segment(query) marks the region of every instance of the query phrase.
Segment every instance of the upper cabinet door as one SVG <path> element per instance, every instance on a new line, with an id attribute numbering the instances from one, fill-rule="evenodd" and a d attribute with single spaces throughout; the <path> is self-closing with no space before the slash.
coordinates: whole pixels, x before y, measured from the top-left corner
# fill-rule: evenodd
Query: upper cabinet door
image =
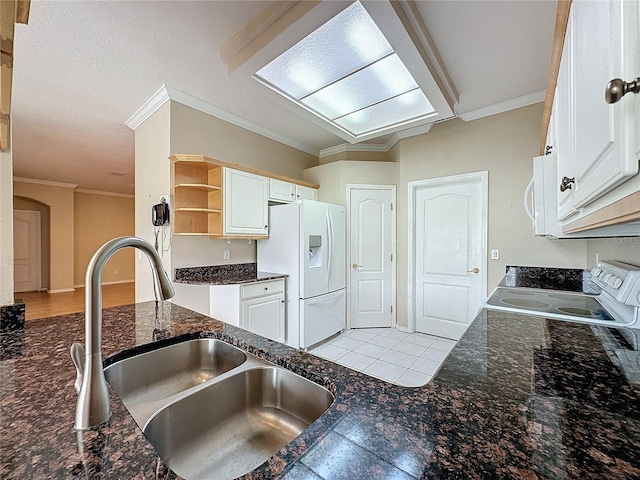
<path id="1" fill-rule="evenodd" d="M 301 200 L 305 199 L 310 200 L 318 200 L 318 191 L 317 189 L 300 185 L 295 185 L 296 193 L 296 199 Z"/>
<path id="2" fill-rule="evenodd" d="M 571 141 L 570 150 L 574 172 L 566 175 L 575 178 L 572 195 L 572 203 L 575 208 L 583 207 L 638 173 L 638 163 L 640 152 L 637 131 L 640 121 L 640 95 L 628 95 L 616 104 L 611 105 L 605 102 L 604 94 L 607 83 L 616 77 L 629 81 L 639 76 L 638 59 L 640 52 L 640 40 L 638 32 L 638 7 L 640 2 L 615 0 L 607 1 L 575 0 L 572 5 L 566 41 L 569 45 L 568 52 L 568 82 L 564 85 L 558 82 L 558 90 L 568 89 L 570 109 L 568 121 Z"/>
<path id="3" fill-rule="evenodd" d="M 557 84 L 552 112 L 553 122 L 550 123 L 550 130 L 555 142 L 553 151 L 557 154 L 557 173 L 556 178 L 557 204 L 558 208 L 557 215 L 558 220 L 564 220 L 576 212 L 573 199 L 573 188 L 559 189 L 564 177 L 575 178 L 575 169 L 571 138 L 571 131 L 572 119 L 571 114 L 570 61 L 573 44 L 572 23 L 571 20 L 567 26 L 566 36 L 559 68 Z"/>
<path id="4" fill-rule="evenodd" d="M 224 236 L 233 236 L 264 237 L 268 235 L 268 179 L 262 176 L 228 168 L 224 168 Z"/>
<path id="5" fill-rule="evenodd" d="M 269 181 L 269 201 L 285 203 L 289 203 L 295 200 L 295 195 L 296 185 L 292 183 L 281 180 L 270 178 Z"/>

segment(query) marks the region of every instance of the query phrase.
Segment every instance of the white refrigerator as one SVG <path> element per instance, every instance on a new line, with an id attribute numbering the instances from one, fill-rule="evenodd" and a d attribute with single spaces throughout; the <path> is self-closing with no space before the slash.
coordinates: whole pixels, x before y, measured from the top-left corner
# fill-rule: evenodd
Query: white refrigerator
<path id="1" fill-rule="evenodd" d="M 286 343 L 291 347 L 304 349 L 319 342 L 344 329 L 346 324 L 346 292 L 345 288 L 346 266 L 346 224 L 344 207 L 311 200 L 299 200 L 292 203 L 269 207 L 269 239 L 257 241 L 257 266 L 260 271 L 289 274 L 286 280 L 287 323 Z"/>

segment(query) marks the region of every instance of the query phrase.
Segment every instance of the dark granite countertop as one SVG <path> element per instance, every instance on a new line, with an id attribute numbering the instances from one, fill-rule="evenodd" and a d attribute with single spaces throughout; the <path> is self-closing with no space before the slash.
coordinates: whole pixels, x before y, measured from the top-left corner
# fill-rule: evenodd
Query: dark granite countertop
<path id="1" fill-rule="evenodd" d="M 640 478 L 640 390 L 629 383 L 609 359 L 595 330 L 588 325 L 482 310 L 432 381 L 422 388 L 407 388 L 384 382 L 168 303 L 149 302 L 104 310 L 104 350 L 107 364 L 132 353 L 123 349 L 148 350 L 148 342 L 166 343 L 199 336 L 218 337 L 324 385 L 335 393 L 336 401 L 314 424 L 267 462 L 244 478 L 253 479 L 451 479 L 625 479 Z M 159 459 L 119 399 L 111 392 L 112 418 L 100 428 L 78 433 L 73 428 L 76 395 L 73 385 L 76 374 L 68 353 L 71 343 L 83 340 L 83 313 L 27 322 L 25 329 L 2 334 L 0 370 L 0 479 L 86 478 L 97 479 L 162 479 L 175 477 Z"/>
<path id="2" fill-rule="evenodd" d="M 513 266 L 506 266 L 506 274 L 502 281 L 498 286 L 503 287 L 529 288 L 558 290 L 574 292 L 579 292 L 594 295 L 600 294 L 601 290 L 596 284 L 591 281 L 591 276 L 589 271 L 578 269 L 557 268 L 547 267 Z"/>
<path id="3" fill-rule="evenodd" d="M 237 264 L 210 266 L 196 267 L 176 268 L 174 274 L 176 284 L 177 283 L 201 285 L 220 285 L 243 284 L 276 279 L 288 277 L 287 274 L 257 271 L 255 262 L 246 264 Z"/>

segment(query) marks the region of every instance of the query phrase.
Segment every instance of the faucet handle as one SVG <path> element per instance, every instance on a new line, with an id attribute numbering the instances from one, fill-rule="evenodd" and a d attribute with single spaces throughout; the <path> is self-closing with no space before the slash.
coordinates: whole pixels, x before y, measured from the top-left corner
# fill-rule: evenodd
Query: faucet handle
<path id="1" fill-rule="evenodd" d="M 77 374 L 76 380 L 74 384 L 75 389 L 78 394 L 80 391 L 83 379 L 85 364 L 85 352 L 84 348 L 82 344 L 76 342 L 71 345 L 70 351 L 72 360 L 76 368 Z"/>

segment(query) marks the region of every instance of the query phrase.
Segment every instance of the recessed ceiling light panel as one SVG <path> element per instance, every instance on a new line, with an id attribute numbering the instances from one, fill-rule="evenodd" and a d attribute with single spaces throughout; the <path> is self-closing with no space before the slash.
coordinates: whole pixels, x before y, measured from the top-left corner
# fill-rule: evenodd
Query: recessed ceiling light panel
<path id="1" fill-rule="evenodd" d="M 299 42 L 257 72 L 257 76 L 265 80 L 290 96 L 298 100 L 394 52 L 388 42 L 359 2 L 356 2 Z"/>
<path id="2" fill-rule="evenodd" d="M 369 14 L 360 2 L 355 2 L 256 72 L 253 77 L 356 139 L 374 131 L 382 131 L 419 119 L 433 116 L 435 109 Z"/>
<path id="3" fill-rule="evenodd" d="M 337 124 L 356 135 L 361 135 L 369 132 L 381 130 L 389 127 L 402 125 L 414 120 L 430 116 L 436 113 L 428 99 L 419 88 L 364 109 L 352 113 L 335 120 Z"/>
<path id="4" fill-rule="evenodd" d="M 332 120 L 336 118 L 378 103 L 419 87 L 395 53 L 379 60 L 365 68 L 314 93 L 300 100 L 301 102 L 319 113 Z"/>

